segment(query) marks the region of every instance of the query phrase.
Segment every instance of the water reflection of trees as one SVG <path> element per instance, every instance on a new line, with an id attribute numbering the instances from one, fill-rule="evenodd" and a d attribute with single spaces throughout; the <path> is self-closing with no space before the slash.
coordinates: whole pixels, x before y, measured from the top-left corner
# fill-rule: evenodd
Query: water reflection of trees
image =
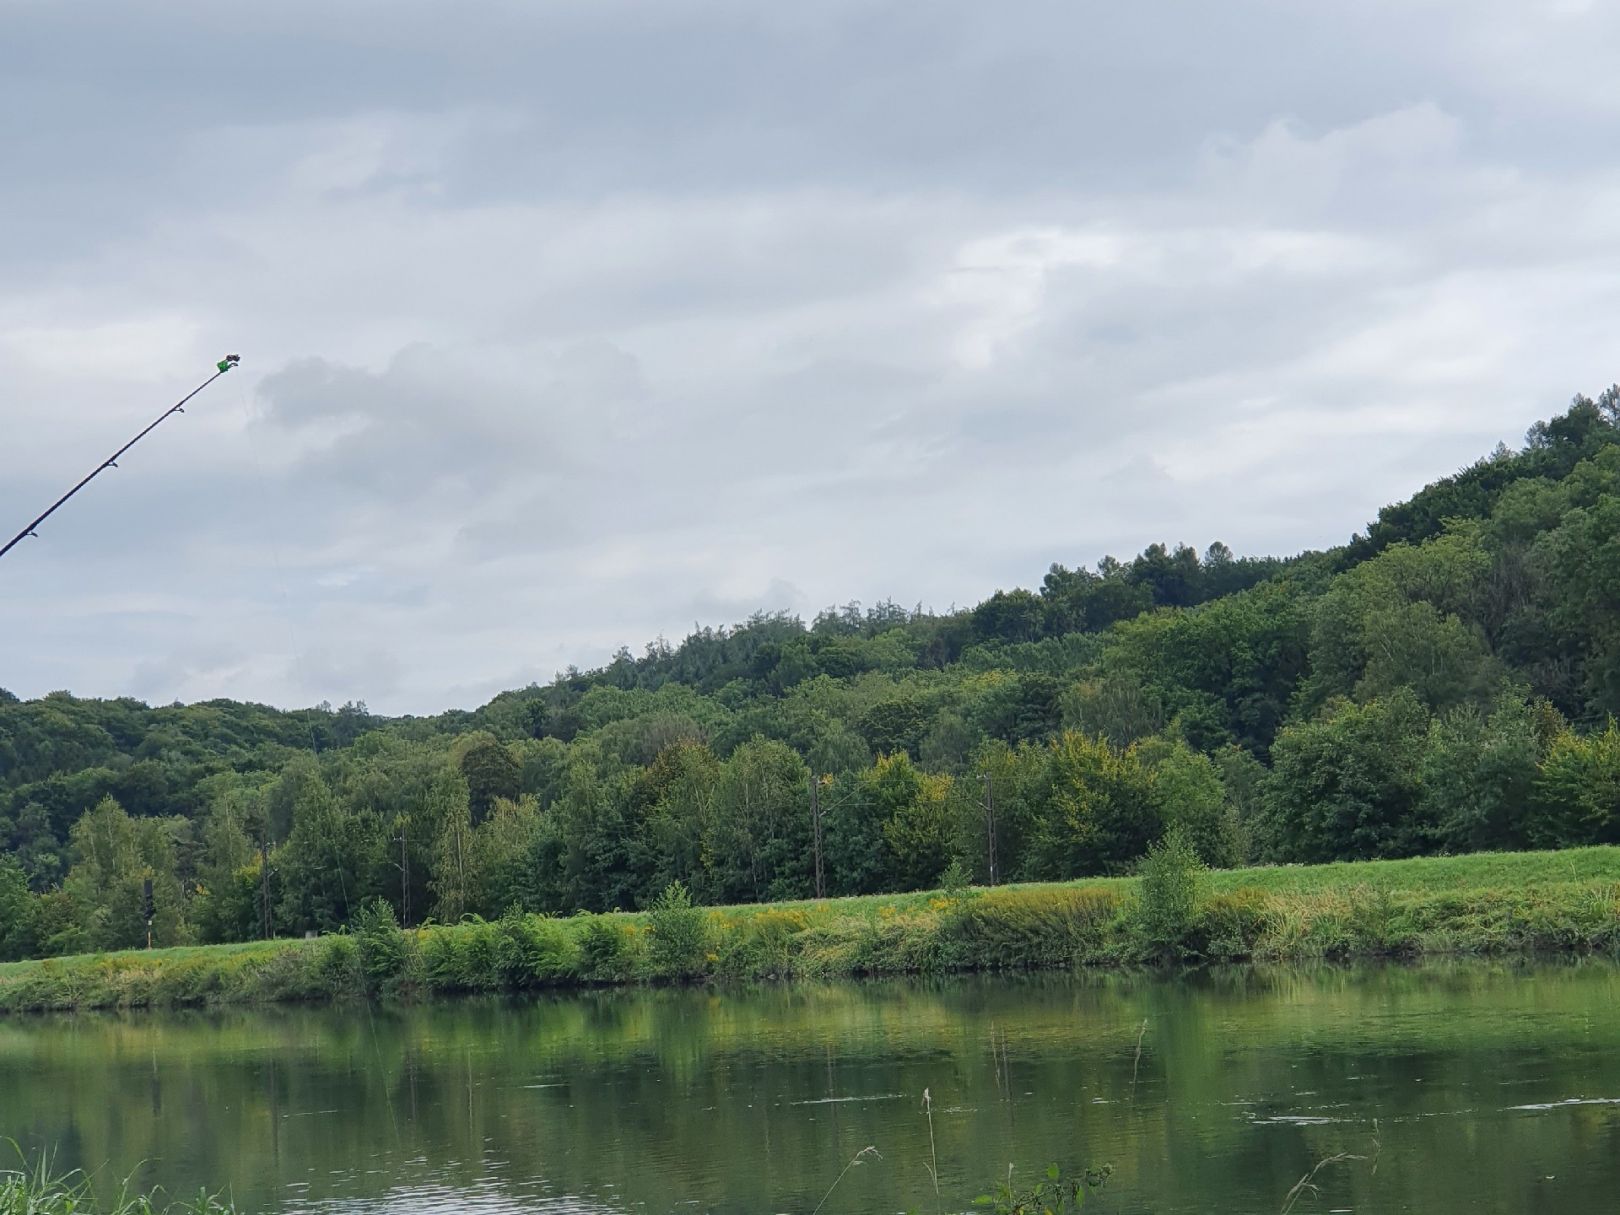
<path id="1" fill-rule="evenodd" d="M 0 1132 L 116 1173 L 150 1159 L 150 1176 L 174 1185 L 227 1184 L 255 1210 L 302 1198 L 379 1196 L 423 1182 L 592 1195 L 610 1209 L 672 1209 L 684 1199 L 716 1212 L 808 1209 L 857 1148 L 875 1142 L 886 1159 L 854 1171 L 839 1190 L 847 1209 L 900 1210 L 924 1194 L 927 1132 L 917 1098 L 929 1086 L 944 1180 L 966 1195 L 1014 1162 L 1111 1161 L 1123 1209 L 1206 1209 L 1209 1194 L 1267 1207 L 1317 1159 L 1335 1152 L 1379 1153 L 1378 1170 L 1348 1165 L 1333 1177 L 1336 1205 L 1378 1210 L 1395 1196 L 1424 1210 L 1453 1206 L 1461 1194 L 1518 1195 L 1529 1210 L 1546 1197 L 1530 1183 L 1580 1152 L 1587 1195 L 1620 1181 L 1614 1111 L 1594 1105 L 1541 1116 L 1502 1108 L 1575 1095 L 1620 1096 L 1615 969 L 1599 963 L 1540 969 L 1491 965 L 1207 971 L 1175 981 L 1126 974 L 756 989 L 748 992 L 640 991 L 376 1008 L 286 1009 L 65 1017 L 0 1023 Z"/>

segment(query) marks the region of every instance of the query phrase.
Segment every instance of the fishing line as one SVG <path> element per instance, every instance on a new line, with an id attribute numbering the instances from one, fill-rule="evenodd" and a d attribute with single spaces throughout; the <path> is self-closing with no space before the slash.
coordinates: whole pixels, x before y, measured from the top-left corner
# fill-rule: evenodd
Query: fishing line
<path id="1" fill-rule="evenodd" d="M 267 533 L 267 540 L 275 570 L 277 594 L 281 602 L 279 614 L 287 633 L 288 649 L 296 679 L 301 687 L 309 687 L 305 665 L 294 627 L 289 588 L 277 530 L 272 526 Z M 257 447 L 250 434 L 253 418 L 248 385 L 243 381 L 239 394 L 244 439 L 254 467 L 265 519 L 275 518 L 275 502 L 264 465 Z M 309 729 L 312 753 L 318 756 L 320 748 L 312 721 Z"/>
<path id="2" fill-rule="evenodd" d="M 217 362 L 213 373 L 162 413 L 100 463 L 24 527 L 0 548 L 1 558 L 27 538 L 38 538 L 38 529 L 63 506 L 105 471 L 118 468 L 118 460 L 171 417 L 185 412 L 185 406 L 217 380 L 239 365 L 241 357 L 232 353 Z M 301 685 L 308 687 L 302 655 L 293 627 L 285 569 L 273 527 L 269 534 L 269 543 L 276 570 L 278 589 L 295 675 Z M 240 396 L 244 438 L 252 459 L 266 506 L 272 505 L 267 476 L 249 432 L 252 422 L 247 386 L 244 382 Z M 381 1084 L 383 1063 L 373 1015 L 368 1002 L 367 1013 L 373 1050 Z M 345 878 L 340 864 L 335 866 L 347 919 L 353 920 L 353 910 L 347 892 Z M 384 1084 L 384 1103 L 388 1110 L 396 1146 L 400 1143 L 399 1127 Z M 313 721 L 309 722 L 311 750 L 319 764 L 319 746 Z"/>
<path id="3" fill-rule="evenodd" d="M 305 667 L 294 624 L 289 588 L 277 530 L 271 526 L 267 538 L 276 573 L 277 592 L 281 602 L 280 615 L 287 632 L 289 650 L 296 678 L 302 687 L 309 687 Z M 240 387 L 239 398 L 244 438 L 253 464 L 266 519 L 275 518 L 275 503 L 264 463 L 250 433 L 254 421 L 249 388 L 245 380 Z M 388 1115 L 396 1151 L 403 1146 L 401 1133 L 386 1075 L 387 1066 L 380 1047 L 372 1001 L 369 995 L 366 1001 L 366 1017 L 381 1098 Z M 341 863 L 331 866 L 338 876 L 347 920 L 353 921 L 353 909 L 348 896 Z M 319 769 L 319 747 L 314 725 L 312 720 L 309 729 L 312 755 Z M 335 854 L 332 860 L 341 861 Z"/>

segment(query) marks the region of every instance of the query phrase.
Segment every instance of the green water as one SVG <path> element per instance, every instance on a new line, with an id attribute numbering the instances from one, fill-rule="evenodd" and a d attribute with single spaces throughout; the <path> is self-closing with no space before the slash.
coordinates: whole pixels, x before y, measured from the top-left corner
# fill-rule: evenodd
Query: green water
<path id="1" fill-rule="evenodd" d="M 376 1009 L 292 1009 L 0 1019 L 0 1134 L 118 1177 L 144 1161 L 143 1179 L 177 1189 L 226 1186 L 248 1211 L 810 1212 L 858 1149 L 873 1144 L 882 1155 L 848 1172 L 824 1212 L 957 1211 L 1010 1163 L 1030 1174 L 1050 1161 L 1114 1165 L 1099 1211 L 1280 1212 L 1290 1189 L 1316 1162 L 1342 1152 L 1365 1158 L 1323 1166 L 1295 1211 L 1610 1211 L 1620 1201 L 1620 969 L 1593 962 L 1558 966 L 1451 965 L 1353 970 L 1241 970 L 1176 978 L 1111 975 L 703 991 L 639 991 Z M 934 1198 L 924 1089 L 930 1091 L 942 1200 Z"/>

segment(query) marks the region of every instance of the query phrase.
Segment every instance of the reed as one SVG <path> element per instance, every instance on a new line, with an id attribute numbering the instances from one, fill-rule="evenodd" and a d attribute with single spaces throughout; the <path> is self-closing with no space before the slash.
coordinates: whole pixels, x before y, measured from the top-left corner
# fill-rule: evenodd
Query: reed
<path id="1" fill-rule="evenodd" d="M 125 1179 L 105 1196 L 99 1194 L 91 1178 L 78 1171 L 55 1172 L 48 1157 L 42 1156 L 31 1164 L 25 1162 L 16 1169 L 0 1171 L 0 1215 L 234 1215 L 234 1204 L 204 1192 L 191 1199 L 170 1199 L 160 1190 L 143 1191 L 136 1187 L 133 1176 Z"/>

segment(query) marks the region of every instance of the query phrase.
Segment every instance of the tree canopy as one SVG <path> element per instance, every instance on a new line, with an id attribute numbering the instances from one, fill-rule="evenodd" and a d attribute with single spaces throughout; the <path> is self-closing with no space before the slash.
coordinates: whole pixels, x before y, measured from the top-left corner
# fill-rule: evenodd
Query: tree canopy
<path id="1" fill-rule="evenodd" d="M 927 888 L 954 870 L 987 881 L 992 836 L 1002 880 L 1126 872 L 1170 829 L 1206 863 L 1331 860 L 1620 840 L 1620 388 L 1533 426 L 1521 450 L 1503 448 L 1391 507 L 1342 547 L 1290 557 L 1236 557 L 1226 545 L 1152 544 L 1133 559 L 1051 565 L 1035 588 L 1008 588 L 961 612 L 843 604 L 805 620 L 778 613 L 617 654 L 606 666 L 500 694 L 479 709 L 423 718 L 377 717 L 360 704 L 289 711 L 226 700 L 167 707 L 54 693 L 28 701 L 0 691 L 0 958 L 128 946 L 145 941 L 144 883 L 154 882 L 153 933 L 162 944 L 337 929 L 370 900 L 387 900 L 403 923 L 499 915 L 512 906 L 557 913 L 646 906 L 674 881 L 708 903 L 811 897 L 820 860 L 827 894 Z"/>

